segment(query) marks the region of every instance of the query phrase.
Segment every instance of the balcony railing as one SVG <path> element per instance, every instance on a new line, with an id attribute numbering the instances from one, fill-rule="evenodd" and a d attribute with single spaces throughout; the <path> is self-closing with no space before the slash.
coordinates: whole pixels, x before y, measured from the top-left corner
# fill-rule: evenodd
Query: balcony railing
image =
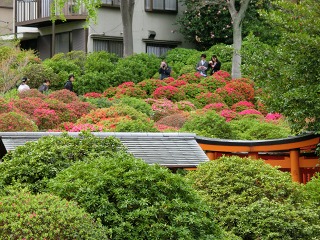
<path id="1" fill-rule="evenodd" d="M 68 0 L 64 7 L 60 13 L 57 10 L 57 6 L 53 4 L 53 0 L 16 0 L 16 22 L 19 23 L 38 20 L 45 19 L 49 19 L 51 16 L 51 9 L 53 6 L 56 10 L 56 15 L 60 15 L 63 14 L 67 19 L 71 16 L 87 16 L 87 12 L 84 6 L 80 6 L 79 8 L 75 8 L 75 0 Z"/>

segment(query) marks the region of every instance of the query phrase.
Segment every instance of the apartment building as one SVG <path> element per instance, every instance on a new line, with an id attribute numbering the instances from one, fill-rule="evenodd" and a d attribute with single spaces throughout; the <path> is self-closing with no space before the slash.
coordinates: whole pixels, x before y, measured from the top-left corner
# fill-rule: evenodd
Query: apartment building
<path id="1" fill-rule="evenodd" d="M 21 41 L 22 48 L 30 48 L 38 51 L 41 59 L 49 58 L 55 54 L 61 52 L 65 53 L 74 50 L 82 50 L 88 52 L 105 50 L 116 54 L 123 57 L 123 33 L 122 20 L 120 10 L 120 0 L 101 0 L 102 4 L 97 13 L 97 24 L 90 22 L 86 27 L 87 10 L 83 7 L 75 8 L 74 5 L 75 0 L 68 0 L 63 10 L 66 21 L 58 19 L 53 23 L 50 18 L 52 4 L 53 0 L 9 0 L 14 2 L 14 10 L 15 28 Z M 136 0 L 134 9 L 133 20 L 133 25 L 134 53 L 153 53 L 160 56 L 170 49 L 177 47 L 192 47 L 178 31 L 179 27 L 176 20 L 183 11 L 183 6 L 176 0 Z M 37 29 L 37 31 L 28 31 L 28 29 Z"/>

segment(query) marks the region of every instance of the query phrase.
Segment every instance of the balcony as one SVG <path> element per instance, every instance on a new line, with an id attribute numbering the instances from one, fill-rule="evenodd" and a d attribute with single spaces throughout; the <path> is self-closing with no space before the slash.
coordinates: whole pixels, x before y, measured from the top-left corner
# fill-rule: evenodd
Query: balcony
<path id="1" fill-rule="evenodd" d="M 16 26 L 35 27 L 39 28 L 40 27 L 50 26 L 52 24 L 51 17 L 51 8 L 58 8 L 54 4 L 54 0 L 16 0 Z M 61 13 L 63 13 L 67 22 L 78 21 L 84 21 L 87 17 L 87 12 L 84 6 L 80 6 L 79 8 L 75 8 L 75 4 L 76 0 L 68 0 L 63 9 Z M 60 24 L 64 22 L 58 16 L 55 24 Z M 57 15 L 61 15 L 58 12 Z"/>

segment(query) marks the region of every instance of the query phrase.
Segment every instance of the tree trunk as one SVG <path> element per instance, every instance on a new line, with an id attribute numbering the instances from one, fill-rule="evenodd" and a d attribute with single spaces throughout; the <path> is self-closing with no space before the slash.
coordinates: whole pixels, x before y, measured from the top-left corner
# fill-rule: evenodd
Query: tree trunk
<path id="1" fill-rule="evenodd" d="M 120 3 L 121 14 L 122 18 L 123 28 L 123 44 L 124 48 L 123 49 L 123 53 L 124 57 L 128 56 L 133 54 L 133 32 L 132 28 L 133 16 L 133 12 L 134 8 L 135 0 L 121 0 Z"/>
<path id="2" fill-rule="evenodd" d="M 232 67 L 232 72 L 231 74 L 233 79 L 236 78 L 241 78 L 241 56 L 242 36 L 242 23 L 245 16 L 246 11 L 248 8 L 250 1 L 251 0 L 245 0 L 241 1 L 241 2 L 239 10 L 236 9 L 235 4 L 235 0 L 227 0 L 227 4 L 229 12 L 231 16 L 233 24 L 233 46 L 234 52 L 233 50 Z"/>

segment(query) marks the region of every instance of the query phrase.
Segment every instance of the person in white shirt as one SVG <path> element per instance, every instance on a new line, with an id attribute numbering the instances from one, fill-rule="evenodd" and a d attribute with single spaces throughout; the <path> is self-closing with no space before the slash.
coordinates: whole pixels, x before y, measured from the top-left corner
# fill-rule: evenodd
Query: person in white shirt
<path id="1" fill-rule="evenodd" d="M 29 79 L 28 79 L 25 77 L 22 78 L 22 83 L 20 84 L 18 88 L 18 92 L 22 92 L 28 90 L 30 90 L 30 88 L 27 84 L 27 83 Z"/>
<path id="2" fill-rule="evenodd" d="M 201 60 L 197 63 L 196 69 L 201 75 L 205 77 L 207 76 L 208 62 L 206 60 L 206 54 L 202 54 L 201 56 Z"/>

